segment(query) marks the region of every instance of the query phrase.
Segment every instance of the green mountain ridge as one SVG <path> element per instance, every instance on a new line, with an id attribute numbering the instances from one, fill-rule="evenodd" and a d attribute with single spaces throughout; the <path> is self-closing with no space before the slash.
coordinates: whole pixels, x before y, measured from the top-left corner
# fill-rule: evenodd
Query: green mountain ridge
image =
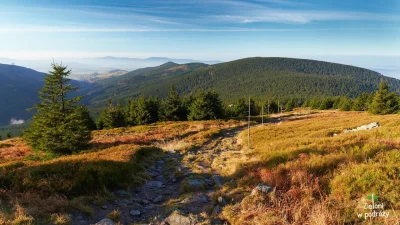
<path id="1" fill-rule="evenodd" d="M 338 96 L 345 95 L 354 97 L 363 92 L 372 92 L 376 89 L 381 78 L 386 79 L 393 90 L 400 91 L 400 80 L 383 76 L 374 71 L 357 67 L 333 63 L 311 60 L 287 58 L 266 58 L 256 57 L 242 59 L 229 62 L 211 65 L 200 63 L 177 64 L 172 62 L 168 62 L 159 66 L 144 68 L 129 72 L 125 75 L 112 77 L 100 80 L 93 84 L 75 81 L 70 82 L 75 86 L 79 86 L 81 90 L 77 94 L 86 96 L 82 103 L 86 104 L 95 115 L 106 105 L 108 99 L 125 104 L 128 99 L 141 96 L 165 98 L 171 85 L 175 85 L 180 94 L 188 94 L 193 93 L 201 89 L 217 91 L 225 102 L 250 95 L 254 98 L 286 98 L 290 97 L 307 98 L 314 96 Z M 34 105 L 37 101 L 37 90 L 42 87 L 44 74 L 30 69 L 13 65 L 0 64 L 0 126 L 8 125 L 12 117 L 27 120 L 35 113 L 26 110 Z"/>
<path id="2" fill-rule="evenodd" d="M 282 98 L 293 97 L 306 98 L 314 96 L 338 96 L 345 95 L 354 97 L 363 92 L 372 92 L 376 89 L 381 78 L 386 79 L 393 90 L 400 91 L 400 81 L 394 78 L 386 77 L 374 71 L 358 67 L 327 62 L 303 59 L 285 58 L 266 58 L 256 57 L 242 59 L 213 65 L 199 64 L 183 64 L 167 63 L 157 67 L 151 67 L 133 71 L 125 75 L 115 78 L 103 80 L 98 89 L 89 95 L 89 106 L 95 108 L 102 106 L 109 97 L 115 101 L 124 101 L 128 98 L 134 98 L 140 96 L 152 96 L 162 98 L 166 96 L 170 85 L 175 85 L 181 94 L 189 94 L 201 89 L 212 89 L 218 92 L 223 100 L 232 100 L 250 95 L 257 98 L 268 97 Z M 185 68 L 184 70 L 173 70 L 178 67 Z"/>

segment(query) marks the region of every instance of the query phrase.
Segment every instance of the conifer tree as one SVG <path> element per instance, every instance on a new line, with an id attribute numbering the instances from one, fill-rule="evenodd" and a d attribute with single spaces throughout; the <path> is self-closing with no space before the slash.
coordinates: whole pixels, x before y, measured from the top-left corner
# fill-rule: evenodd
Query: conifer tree
<path id="1" fill-rule="evenodd" d="M 366 111 L 368 108 L 368 100 L 369 94 L 364 92 L 365 93 L 362 93 L 355 99 L 351 110 L 356 111 Z"/>
<path id="2" fill-rule="evenodd" d="M 353 101 L 353 100 L 347 97 L 342 97 L 339 106 L 339 110 L 344 111 L 350 111 L 352 109 Z"/>
<path id="3" fill-rule="evenodd" d="M 82 96 L 70 98 L 71 93 L 77 91 L 77 87 L 72 86 L 67 78 L 71 72 L 66 66 L 53 63 L 52 70 L 45 78 L 45 83 L 43 87 L 39 92 L 40 103 L 35 105 L 31 110 L 36 110 L 31 126 L 24 132 L 24 136 L 28 143 L 33 149 L 53 152 L 67 154 L 80 150 L 88 144 L 91 138 L 91 134 L 88 125 L 87 116 L 85 107 L 79 104 Z"/>
<path id="4" fill-rule="evenodd" d="M 370 104 L 369 108 L 369 112 L 373 114 L 388 114 L 397 112 L 399 108 L 399 102 L 397 94 L 394 92 L 389 93 L 389 86 L 386 81 L 382 80 L 381 81 L 379 85 L 379 89 L 375 94 L 371 104 Z"/>
<path id="5" fill-rule="evenodd" d="M 160 116 L 164 121 L 174 121 L 185 120 L 186 118 L 185 111 L 182 105 L 182 102 L 180 97 L 179 94 L 174 86 L 171 86 L 170 89 L 169 93 L 167 97 L 162 103 L 161 107 Z"/>
<path id="6" fill-rule="evenodd" d="M 296 102 L 294 98 L 292 98 L 288 100 L 285 105 L 285 111 L 292 111 L 296 106 Z"/>
<path id="7" fill-rule="evenodd" d="M 319 107 L 320 110 L 324 110 L 331 109 L 333 107 L 334 101 L 329 97 L 327 97 L 323 99 Z"/>
<path id="8" fill-rule="evenodd" d="M 231 112 L 231 116 L 236 117 L 243 117 L 247 115 L 248 115 L 248 104 L 246 104 L 246 100 L 242 98 L 236 100 L 232 106 L 230 110 Z"/>
<path id="9" fill-rule="evenodd" d="M 125 126 L 125 116 L 122 107 L 120 103 L 119 102 L 116 108 L 113 104 L 111 100 L 108 100 L 108 107 L 104 109 L 100 115 L 100 116 L 96 122 L 97 129 L 109 129 L 114 128 L 121 127 Z"/>
<path id="10" fill-rule="evenodd" d="M 157 121 L 158 119 L 158 109 L 159 105 L 158 100 L 154 100 L 151 98 L 146 99 L 142 97 L 132 102 L 133 105 L 132 110 L 130 113 L 132 120 L 133 121 L 135 125 L 139 125 L 153 123 Z"/>
<path id="11" fill-rule="evenodd" d="M 194 97 L 194 99 L 192 103 L 189 107 L 188 121 L 189 120 L 208 120 L 213 119 L 222 118 L 223 114 L 223 109 L 222 102 L 219 97 L 219 96 L 216 92 L 212 91 L 207 92 L 201 91 Z"/>
<path id="12" fill-rule="evenodd" d="M 12 138 L 11 137 L 11 136 L 10 132 L 7 132 L 6 135 L 6 139 Z"/>

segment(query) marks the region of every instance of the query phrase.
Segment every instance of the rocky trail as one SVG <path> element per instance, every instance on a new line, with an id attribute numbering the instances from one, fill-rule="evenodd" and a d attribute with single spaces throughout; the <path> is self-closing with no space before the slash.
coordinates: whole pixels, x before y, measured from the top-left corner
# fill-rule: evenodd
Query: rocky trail
<path id="1" fill-rule="evenodd" d="M 185 224 L 224 224 L 224 222 L 215 218 L 222 211 L 222 207 L 228 202 L 223 198 L 214 195 L 226 180 L 222 173 L 226 164 L 228 154 L 239 155 L 244 154 L 237 150 L 238 140 L 237 136 L 245 128 L 241 127 L 223 131 L 222 135 L 213 138 L 201 147 L 196 149 L 190 150 L 183 155 L 173 149 L 165 149 L 166 153 L 165 158 L 157 161 L 154 165 L 147 169 L 147 173 L 152 178 L 142 186 L 130 191 L 120 190 L 114 192 L 115 200 L 101 205 L 93 201 L 94 214 L 90 216 L 83 214 L 73 215 L 72 224 L 114 224 L 111 220 L 105 219 L 110 212 L 117 210 L 120 212 L 120 220 L 121 224 L 162 224 L 166 225 Z"/>

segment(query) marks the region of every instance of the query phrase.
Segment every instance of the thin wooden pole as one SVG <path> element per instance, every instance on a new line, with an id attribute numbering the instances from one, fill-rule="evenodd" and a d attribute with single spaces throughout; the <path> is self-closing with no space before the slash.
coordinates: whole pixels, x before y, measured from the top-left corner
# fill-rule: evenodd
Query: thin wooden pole
<path id="1" fill-rule="evenodd" d="M 262 126 L 264 126 L 264 104 L 262 104 Z M 263 103 L 264 103 L 264 102 L 263 101 Z"/>
<path id="2" fill-rule="evenodd" d="M 250 107 L 250 102 L 251 104 L 250 99 L 250 95 L 249 97 L 249 107 L 248 111 L 249 109 L 248 120 L 248 147 L 250 150 L 250 114 L 251 116 L 250 112 L 251 108 Z"/>

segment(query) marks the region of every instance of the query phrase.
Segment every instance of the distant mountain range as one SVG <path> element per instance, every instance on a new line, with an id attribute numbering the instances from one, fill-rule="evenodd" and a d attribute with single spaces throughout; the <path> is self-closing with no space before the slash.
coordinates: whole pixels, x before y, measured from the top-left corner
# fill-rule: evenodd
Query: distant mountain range
<path id="1" fill-rule="evenodd" d="M 293 97 L 306 98 L 314 96 L 337 96 L 346 95 L 353 97 L 363 92 L 372 92 L 376 89 L 381 78 L 386 79 L 393 90 L 400 91 L 400 80 L 386 77 L 375 71 L 347 65 L 311 60 L 287 58 L 249 58 L 211 65 L 203 63 L 188 63 L 180 64 L 173 62 L 167 62 L 158 66 L 148 67 L 129 72 L 121 70 L 109 70 L 104 73 L 92 74 L 92 83 L 72 81 L 81 88 L 79 94 L 87 95 L 83 102 L 95 113 L 105 106 L 108 99 L 124 103 L 127 99 L 142 96 L 152 96 L 162 98 L 166 96 L 171 85 L 175 85 L 180 93 L 189 94 L 201 89 L 208 90 L 212 89 L 218 92 L 223 100 L 229 101 L 250 95 L 254 98 L 284 98 Z M 37 90 L 42 87 L 44 74 L 30 69 L 18 66 L 0 64 L 0 126 L 10 124 L 12 118 L 16 121 L 29 119 L 33 114 L 25 109 L 31 107 L 37 100 Z M 125 61 L 131 62 L 137 59 L 106 57 L 107 58 L 84 59 L 103 63 L 115 60 L 118 62 Z M 158 62 L 166 58 L 151 58 L 144 60 Z M 73 71 L 75 68 L 70 66 Z"/>
<path id="2" fill-rule="evenodd" d="M 212 89 L 218 91 L 224 100 L 232 100 L 250 95 L 257 98 L 268 98 L 277 97 L 281 98 L 294 97 L 305 98 L 313 96 L 337 96 L 346 95 L 354 97 L 363 92 L 372 92 L 376 89 L 381 78 L 385 78 L 390 84 L 393 90 L 400 90 L 400 81 L 393 78 L 386 77 L 374 71 L 347 65 L 311 60 L 287 58 L 267 58 L 255 57 L 212 65 L 198 63 L 178 64 L 171 62 L 155 67 L 146 68 L 133 71 L 122 76 L 105 79 L 98 83 L 96 88 L 88 96 L 88 104 L 93 108 L 103 107 L 108 98 L 117 101 L 124 101 L 128 98 L 134 98 L 140 96 L 155 96 L 161 98 L 166 97 L 170 85 L 175 85 L 180 93 L 190 94 L 200 89 Z"/>
<path id="3" fill-rule="evenodd" d="M 64 65 L 68 65 L 72 70 L 72 74 L 71 78 L 78 80 L 86 80 L 91 79 L 94 73 L 107 73 L 112 70 L 123 70 L 130 71 L 141 68 L 157 66 L 170 61 L 181 64 L 187 63 L 198 62 L 210 64 L 220 63 L 220 61 L 207 61 L 188 59 L 177 59 L 162 57 L 154 57 L 142 59 L 138 58 L 118 57 L 106 56 L 108 57 L 93 58 L 71 59 L 64 60 L 62 61 Z M 0 58 L 0 63 L 7 64 L 12 64 L 29 68 L 42 72 L 46 72 L 50 70 L 50 65 L 53 60 L 17 60 L 5 58 Z M 59 63 L 56 58 L 55 61 Z"/>

